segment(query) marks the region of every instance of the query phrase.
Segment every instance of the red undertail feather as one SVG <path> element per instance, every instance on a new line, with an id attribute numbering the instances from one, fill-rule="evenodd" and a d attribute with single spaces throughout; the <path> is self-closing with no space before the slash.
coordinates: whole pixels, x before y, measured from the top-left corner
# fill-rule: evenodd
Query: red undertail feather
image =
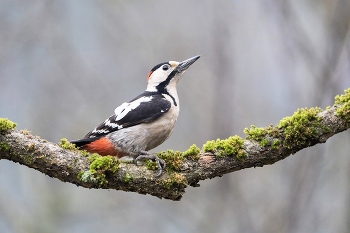
<path id="1" fill-rule="evenodd" d="M 100 138 L 102 139 L 97 140 L 83 146 L 81 149 L 87 150 L 90 153 L 97 153 L 102 156 L 106 156 L 108 155 L 120 157 L 116 155 L 118 155 L 118 151 L 114 148 L 113 144 L 110 140 L 105 137 Z"/>

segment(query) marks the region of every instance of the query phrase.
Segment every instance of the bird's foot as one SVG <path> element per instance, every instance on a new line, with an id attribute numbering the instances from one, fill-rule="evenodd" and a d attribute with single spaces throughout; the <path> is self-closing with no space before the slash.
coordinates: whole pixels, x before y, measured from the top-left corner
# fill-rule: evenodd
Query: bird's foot
<path id="1" fill-rule="evenodd" d="M 135 159 L 135 163 L 137 167 L 137 161 L 139 160 L 148 159 L 155 160 L 157 163 L 159 170 L 159 172 L 157 176 L 155 177 L 159 177 L 162 173 L 164 169 L 165 171 L 166 165 L 165 161 L 161 159 L 156 155 L 145 151 L 141 151 L 141 154 Z"/>

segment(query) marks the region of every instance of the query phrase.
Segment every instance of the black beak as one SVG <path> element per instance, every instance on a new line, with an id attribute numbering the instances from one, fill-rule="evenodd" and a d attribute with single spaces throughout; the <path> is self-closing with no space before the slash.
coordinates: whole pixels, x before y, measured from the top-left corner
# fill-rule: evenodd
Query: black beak
<path id="1" fill-rule="evenodd" d="M 178 72 L 182 72 L 184 71 L 197 60 L 201 57 L 199 55 L 194 57 L 193 57 L 186 60 L 182 62 L 178 65 L 176 69 L 177 69 Z"/>

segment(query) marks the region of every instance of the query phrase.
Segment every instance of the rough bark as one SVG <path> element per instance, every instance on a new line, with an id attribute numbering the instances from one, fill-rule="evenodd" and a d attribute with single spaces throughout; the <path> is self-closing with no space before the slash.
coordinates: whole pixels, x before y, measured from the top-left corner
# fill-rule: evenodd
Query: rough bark
<path id="1" fill-rule="evenodd" d="M 235 156 L 229 157 L 218 157 L 214 154 L 201 152 L 199 160 L 185 159 L 180 169 L 179 174 L 186 178 L 185 182 L 172 182 L 167 172 L 158 178 L 154 178 L 158 171 L 148 170 L 145 165 L 139 166 L 129 163 L 120 163 L 120 168 L 116 174 L 106 173 L 106 181 L 109 182 L 101 186 L 99 182 L 89 181 L 83 181 L 78 178 L 79 173 L 89 170 L 91 163 L 87 157 L 78 152 L 64 149 L 57 145 L 32 135 L 26 131 L 10 130 L 1 132 L 0 137 L 0 159 L 7 159 L 37 170 L 47 175 L 58 179 L 64 182 L 69 182 L 87 188 L 99 188 L 121 190 L 135 192 L 142 194 L 149 194 L 160 198 L 164 198 L 174 200 L 180 200 L 185 191 L 186 185 L 197 186 L 200 180 L 210 179 L 224 174 L 251 167 L 260 167 L 277 162 L 302 149 L 320 143 L 325 143 L 328 138 L 349 128 L 350 124 L 336 115 L 336 110 L 343 105 L 336 105 L 324 111 L 317 114 L 322 117 L 321 122 L 322 126 L 326 126 L 330 130 L 317 129 L 318 135 L 310 141 L 308 146 L 300 146 L 289 148 L 289 149 L 281 145 L 276 149 L 272 149 L 271 146 L 261 146 L 260 143 L 254 140 L 244 140 L 244 146 L 248 156 L 244 161 L 238 160 Z M 284 139 L 282 134 L 278 139 L 283 143 Z"/>

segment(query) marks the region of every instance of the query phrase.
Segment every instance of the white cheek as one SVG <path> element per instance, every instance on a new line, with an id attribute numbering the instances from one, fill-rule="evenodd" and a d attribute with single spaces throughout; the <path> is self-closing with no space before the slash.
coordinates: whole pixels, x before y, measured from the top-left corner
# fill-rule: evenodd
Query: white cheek
<path id="1" fill-rule="evenodd" d="M 159 83 L 165 81 L 167 77 L 168 77 L 171 72 L 171 70 L 166 71 L 160 70 L 158 70 L 154 72 L 150 78 L 149 82 L 154 83 Z"/>
<path id="2" fill-rule="evenodd" d="M 159 73 L 155 76 L 154 81 L 158 83 L 159 82 L 160 82 L 164 81 L 164 77 L 165 75 L 161 73 Z"/>

